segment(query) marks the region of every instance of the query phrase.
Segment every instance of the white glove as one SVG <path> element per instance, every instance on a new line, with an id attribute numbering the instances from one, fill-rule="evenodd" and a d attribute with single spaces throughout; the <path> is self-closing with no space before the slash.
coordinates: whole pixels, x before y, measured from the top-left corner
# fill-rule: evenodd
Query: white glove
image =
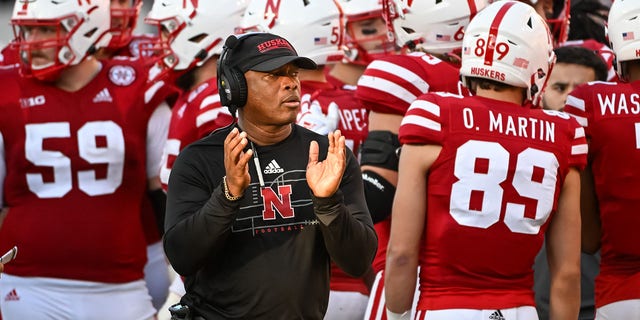
<path id="1" fill-rule="evenodd" d="M 331 102 L 328 107 L 328 113 L 325 115 L 322 111 L 322 109 L 317 99 L 312 102 L 304 101 L 301 105 L 301 110 L 297 117 L 297 124 L 298 124 L 321 135 L 326 135 L 330 132 L 332 132 L 337 129 L 340 117 L 339 108 L 335 102 Z"/>

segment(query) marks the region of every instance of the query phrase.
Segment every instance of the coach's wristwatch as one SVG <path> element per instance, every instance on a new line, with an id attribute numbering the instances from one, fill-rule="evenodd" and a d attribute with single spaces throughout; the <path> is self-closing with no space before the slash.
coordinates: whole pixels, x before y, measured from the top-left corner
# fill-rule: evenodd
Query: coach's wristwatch
<path id="1" fill-rule="evenodd" d="M 231 201 L 235 201 L 239 200 L 242 196 L 234 196 L 230 194 L 228 186 L 226 180 L 226 176 L 224 176 L 223 179 L 223 183 L 224 193 L 227 200 Z"/>

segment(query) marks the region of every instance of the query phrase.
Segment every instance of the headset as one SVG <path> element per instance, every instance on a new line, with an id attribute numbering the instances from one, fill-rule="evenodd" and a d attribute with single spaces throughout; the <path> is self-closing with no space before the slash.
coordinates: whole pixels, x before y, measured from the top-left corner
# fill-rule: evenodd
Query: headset
<path id="1" fill-rule="evenodd" d="M 230 64 L 229 57 L 235 48 L 245 39 L 252 34 L 246 34 L 238 37 L 234 35 L 229 36 L 226 40 L 219 60 L 217 66 L 217 80 L 221 104 L 228 107 L 231 113 L 235 117 L 236 109 L 243 107 L 246 103 L 248 90 L 246 80 L 243 73 L 239 68 Z"/>

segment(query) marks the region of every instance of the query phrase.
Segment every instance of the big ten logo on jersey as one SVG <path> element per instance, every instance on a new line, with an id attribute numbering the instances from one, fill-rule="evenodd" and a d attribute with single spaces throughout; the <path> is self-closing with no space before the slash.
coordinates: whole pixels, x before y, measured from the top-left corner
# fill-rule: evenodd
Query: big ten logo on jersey
<path id="1" fill-rule="evenodd" d="M 241 204 L 240 212 L 232 228 L 232 232 L 236 233 L 243 232 L 250 232 L 254 235 L 302 231 L 306 226 L 317 224 L 317 220 L 313 212 L 313 204 L 309 194 L 308 187 L 302 187 L 306 183 L 305 170 L 286 171 L 275 179 L 262 186 L 257 182 L 250 184 L 248 194 L 249 201 Z"/>
<path id="2" fill-rule="evenodd" d="M 25 108 L 43 105 L 47 102 L 44 95 L 40 95 L 33 97 L 21 98 L 20 101 L 22 107 Z"/>

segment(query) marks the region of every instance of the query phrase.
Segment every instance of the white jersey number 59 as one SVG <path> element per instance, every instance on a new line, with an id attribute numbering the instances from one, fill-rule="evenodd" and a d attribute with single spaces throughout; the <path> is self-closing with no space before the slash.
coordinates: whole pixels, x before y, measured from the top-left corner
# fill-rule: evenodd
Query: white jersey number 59
<path id="1" fill-rule="evenodd" d="M 78 151 L 79 157 L 91 164 L 107 164 L 107 173 L 105 178 L 97 179 L 95 170 L 82 170 L 77 172 L 78 188 L 90 196 L 109 194 L 113 193 L 122 184 L 125 149 L 124 136 L 121 128 L 112 121 L 92 121 L 85 124 L 77 131 Z M 38 166 L 49 167 L 53 168 L 53 181 L 45 181 L 41 173 L 27 173 L 26 177 L 29 189 L 40 198 L 60 198 L 67 194 L 72 188 L 72 177 L 71 158 L 58 151 L 44 150 L 43 140 L 53 138 L 67 138 L 71 137 L 69 122 L 54 122 L 39 124 L 26 124 L 26 143 L 25 147 L 26 159 Z M 106 146 L 98 146 L 96 140 L 98 136 L 106 138 Z"/>

